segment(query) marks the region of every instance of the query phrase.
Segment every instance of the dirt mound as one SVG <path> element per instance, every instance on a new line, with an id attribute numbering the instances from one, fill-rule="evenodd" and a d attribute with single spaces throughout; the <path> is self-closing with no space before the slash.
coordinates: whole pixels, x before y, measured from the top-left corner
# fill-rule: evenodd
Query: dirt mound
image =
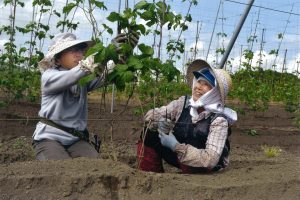
<path id="1" fill-rule="evenodd" d="M 211 174 L 196 174 L 190 175 L 182 174 L 176 169 L 164 163 L 166 173 L 161 174 L 153 173 L 146 173 L 136 170 L 135 142 L 138 138 L 142 123 L 141 118 L 134 115 L 132 109 L 120 114 L 125 106 L 118 102 L 113 115 L 108 111 L 99 110 L 99 103 L 89 103 L 90 120 L 88 125 L 91 132 L 99 135 L 102 140 L 101 153 L 98 159 L 88 159 L 80 158 L 71 160 L 39 162 L 34 160 L 33 150 L 31 146 L 31 137 L 36 121 L 27 119 L 36 117 L 38 109 L 37 105 L 23 103 L 0 109 L 0 116 L 4 123 L 0 122 L 0 199 L 207 199 L 290 199 L 300 199 L 300 173 L 299 169 L 300 159 L 300 132 L 293 123 L 293 115 L 285 111 L 282 105 L 271 105 L 268 112 L 253 112 L 244 107 L 246 115 L 239 115 L 239 120 L 232 128 L 230 166 L 224 171 Z"/>
<path id="2" fill-rule="evenodd" d="M 299 162 L 289 163 L 274 160 L 267 164 L 259 165 L 255 162 L 245 167 L 228 170 L 221 173 L 207 175 L 188 175 L 169 173 L 161 174 L 140 172 L 122 163 L 109 160 L 96 159 L 94 160 L 79 158 L 79 159 L 60 161 L 39 162 L 35 161 L 9 164 L 0 166 L 0 189 L 1 199 L 299 199 L 300 195 L 299 187 L 300 179 L 298 170 Z"/>

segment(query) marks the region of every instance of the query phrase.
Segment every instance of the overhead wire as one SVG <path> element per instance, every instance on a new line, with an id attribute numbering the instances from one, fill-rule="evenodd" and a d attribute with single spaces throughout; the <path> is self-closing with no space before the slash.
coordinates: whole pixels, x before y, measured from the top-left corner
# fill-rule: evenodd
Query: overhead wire
<path id="1" fill-rule="evenodd" d="M 252 6 L 254 7 L 261 8 L 267 10 L 278 12 L 288 14 L 299 16 L 300 16 L 300 14 L 288 11 L 285 11 L 272 8 L 263 6 L 258 6 L 253 4 Z M 247 3 L 245 3 L 232 0 L 223 0 L 226 1 L 239 4 L 246 5 L 250 5 Z"/>

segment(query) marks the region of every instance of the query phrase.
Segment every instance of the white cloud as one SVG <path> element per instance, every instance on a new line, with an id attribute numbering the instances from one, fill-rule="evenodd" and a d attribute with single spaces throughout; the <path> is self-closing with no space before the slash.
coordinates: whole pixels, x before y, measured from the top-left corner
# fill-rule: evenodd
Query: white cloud
<path id="1" fill-rule="evenodd" d="M 5 39 L 1 39 L 3 40 L 0 40 L 0 53 L 4 48 L 4 44 L 8 42 L 9 41 Z"/>
<path id="2" fill-rule="evenodd" d="M 197 44 L 196 49 L 197 47 L 197 51 L 199 51 L 203 50 L 205 42 L 203 41 L 198 41 Z M 193 49 L 193 51 L 194 51 L 196 43 L 197 42 L 195 42 L 191 43 L 189 46 L 188 44 L 188 48 L 185 50 L 189 50 Z"/>

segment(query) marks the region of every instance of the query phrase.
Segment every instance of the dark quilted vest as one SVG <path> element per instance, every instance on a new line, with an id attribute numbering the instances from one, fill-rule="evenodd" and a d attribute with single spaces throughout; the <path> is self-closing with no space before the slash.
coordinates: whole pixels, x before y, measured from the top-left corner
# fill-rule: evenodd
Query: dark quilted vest
<path id="1" fill-rule="evenodd" d="M 226 117 L 221 114 L 211 114 L 207 119 L 203 119 L 193 124 L 192 122 L 192 118 L 190 114 L 190 106 L 188 106 L 188 97 L 186 97 L 185 105 L 184 106 L 181 114 L 178 120 L 175 125 L 174 130 L 174 134 L 179 143 L 182 143 L 189 144 L 199 149 L 205 149 L 207 139 L 211 123 L 213 120 L 220 116 Z M 224 167 L 223 162 L 224 164 L 224 158 L 228 156 L 230 150 L 230 146 L 228 138 L 227 137 L 226 141 L 222 154 L 218 163 L 219 167 Z M 230 134 L 230 127 L 228 131 L 228 137 Z"/>

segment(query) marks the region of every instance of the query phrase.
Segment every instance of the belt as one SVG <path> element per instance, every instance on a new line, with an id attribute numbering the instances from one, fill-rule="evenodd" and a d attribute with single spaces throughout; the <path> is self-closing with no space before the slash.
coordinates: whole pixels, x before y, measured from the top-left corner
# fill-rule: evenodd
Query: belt
<path id="1" fill-rule="evenodd" d="M 66 127 L 58 124 L 54 122 L 53 121 L 46 118 L 41 118 L 40 121 L 41 122 L 48 125 L 56 128 L 71 134 L 74 136 L 79 137 L 79 138 L 88 142 L 89 142 L 89 133 L 87 129 L 86 129 L 83 131 L 79 131 L 73 128 Z"/>

